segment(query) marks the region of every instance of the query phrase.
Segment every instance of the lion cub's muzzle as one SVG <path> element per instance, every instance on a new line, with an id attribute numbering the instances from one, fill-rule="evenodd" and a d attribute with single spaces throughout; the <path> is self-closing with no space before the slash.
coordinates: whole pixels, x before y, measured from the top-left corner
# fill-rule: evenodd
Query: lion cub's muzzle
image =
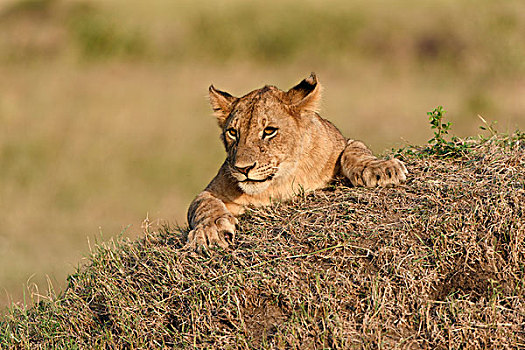
<path id="1" fill-rule="evenodd" d="M 231 167 L 232 171 L 232 175 L 240 182 L 263 182 L 271 180 L 274 177 L 276 168 L 271 165 L 266 165 L 260 166 L 255 162 L 249 165 L 237 163 Z"/>

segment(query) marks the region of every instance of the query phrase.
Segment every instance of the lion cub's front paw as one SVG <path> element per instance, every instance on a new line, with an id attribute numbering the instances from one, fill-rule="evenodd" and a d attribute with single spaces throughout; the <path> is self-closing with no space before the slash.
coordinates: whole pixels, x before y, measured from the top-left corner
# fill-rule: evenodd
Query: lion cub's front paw
<path id="1" fill-rule="evenodd" d="M 373 162 L 353 173 L 350 180 L 354 186 L 364 186 L 368 187 L 396 185 L 405 182 L 408 172 L 403 162 L 397 159 L 391 159 L 389 160 L 378 160 Z"/>
<path id="2" fill-rule="evenodd" d="M 232 239 L 235 233 L 235 227 L 238 221 L 233 215 L 225 215 L 214 220 L 210 220 L 204 223 L 199 224 L 189 232 L 186 246 L 199 253 L 202 253 L 209 248 L 216 246 L 223 248 L 227 248 L 229 244 L 226 239 L 226 235 L 231 235 Z"/>

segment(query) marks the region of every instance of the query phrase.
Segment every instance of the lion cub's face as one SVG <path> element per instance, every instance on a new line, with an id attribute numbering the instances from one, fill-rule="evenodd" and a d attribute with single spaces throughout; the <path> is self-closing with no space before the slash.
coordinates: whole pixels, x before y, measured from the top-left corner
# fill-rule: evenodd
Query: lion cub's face
<path id="1" fill-rule="evenodd" d="M 316 79 L 313 75 L 287 92 L 282 91 L 272 86 L 267 86 L 251 92 L 240 98 L 233 97 L 229 94 L 210 87 L 210 99 L 222 131 L 221 137 L 224 143 L 227 153 L 227 163 L 232 176 L 236 179 L 241 190 L 251 195 L 263 192 L 273 183 L 293 174 L 300 155 L 303 135 L 301 119 L 304 113 L 311 112 L 319 96 L 319 87 Z"/>

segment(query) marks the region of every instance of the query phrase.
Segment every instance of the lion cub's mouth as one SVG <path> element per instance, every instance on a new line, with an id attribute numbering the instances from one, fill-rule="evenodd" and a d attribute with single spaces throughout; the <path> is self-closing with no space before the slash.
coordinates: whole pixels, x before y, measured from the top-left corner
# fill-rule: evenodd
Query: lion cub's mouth
<path id="1" fill-rule="evenodd" d="M 238 182 L 247 183 L 262 183 L 270 180 L 273 179 L 274 175 L 272 175 L 274 174 L 270 175 L 264 179 L 255 179 L 247 178 Z"/>

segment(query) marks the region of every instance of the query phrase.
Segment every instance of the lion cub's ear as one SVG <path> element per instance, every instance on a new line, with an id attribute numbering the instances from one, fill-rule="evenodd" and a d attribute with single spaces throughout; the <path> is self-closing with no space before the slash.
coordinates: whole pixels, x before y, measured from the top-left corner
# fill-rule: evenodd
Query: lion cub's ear
<path id="1" fill-rule="evenodd" d="M 297 85 L 286 92 L 290 105 L 297 109 L 301 111 L 311 111 L 315 112 L 318 111 L 319 104 L 321 97 L 321 90 L 322 88 L 317 79 L 315 73 L 311 73 L 309 77 L 303 80 Z"/>
<path id="2" fill-rule="evenodd" d="M 222 128 L 228 116 L 232 110 L 234 102 L 238 99 L 226 92 L 215 89 L 212 84 L 209 88 L 209 96 L 211 105 L 220 127 Z"/>

